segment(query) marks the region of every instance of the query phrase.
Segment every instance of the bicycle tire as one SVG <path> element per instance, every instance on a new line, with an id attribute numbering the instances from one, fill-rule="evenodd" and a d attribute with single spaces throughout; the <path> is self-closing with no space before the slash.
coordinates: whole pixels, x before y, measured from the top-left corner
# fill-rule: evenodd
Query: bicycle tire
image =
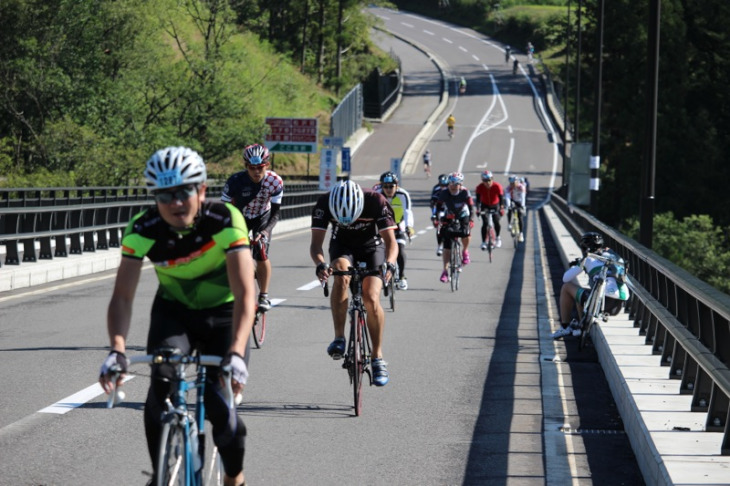
<path id="1" fill-rule="evenodd" d="M 351 334 L 355 337 L 353 349 L 353 353 L 352 366 L 354 367 L 353 378 L 353 394 L 355 415 L 360 416 L 362 409 L 362 385 L 365 369 L 365 358 L 363 340 L 363 329 L 365 325 L 365 321 L 361 311 L 356 308 L 353 313 L 352 330 Z"/>
<path id="2" fill-rule="evenodd" d="M 452 292 L 458 291 L 459 275 L 461 252 L 461 244 L 457 238 L 454 238 L 452 245 L 449 267 L 450 280 L 450 284 Z"/>
<path id="3" fill-rule="evenodd" d="M 585 348 L 592 327 L 598 316 L 601 311 L 602 294 L 605 288 L 605 284 L 601 282 L 596 284 L 591 293 L 585 307 L 583 318 L 581 322 L 581 334 L 579 342 L 579 352 Z"/>
<path id="4" fill-rule="evenodd" d="M 254 342 L 257 349 L 261 348 L 264 342 L 266 335 L 266 312 L 256 311 L 255 319 L 252 331 Z"/>
<path id="5" fill-rule="evenodd" d="M 387 285 L 389 290 L 388 295 L 390 307 L 390 309 L 393 313 L 395 310 L 395 291 L 396 293 L 395 277 L 391 275 L 391 278 Z"/>
<path id="6" fill-rule="evenodd" d="M 165 420 L 161 432 L 156 473 L 157 471 L 156 486 L 186 486 L 187 461 L 185 451 L 185 447 L 186 441 L 184 428 L 175 420 Z"/>
<path id="7" fill-rule="evenodd" d="M 519 247 L 519 218 L 516 210 L 512 215 L 510 226 L 512 236 L 515 249 Z"/>
<path id="8" fill-rule="evenodd" d="M 488 226 L 488 248 L 489 262 L 492 263 L 493 259 L 493 251 L 496 246 L 496 235 L 495 230 L 493 226 Z"/>

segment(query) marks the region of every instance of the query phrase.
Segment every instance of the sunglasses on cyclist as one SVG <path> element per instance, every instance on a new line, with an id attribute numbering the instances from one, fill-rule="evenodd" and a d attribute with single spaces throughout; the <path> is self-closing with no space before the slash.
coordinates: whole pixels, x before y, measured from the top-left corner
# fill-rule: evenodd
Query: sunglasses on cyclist
<path id="1" fill-rule="evenodd" d="M 395 188 L 395 185 L 393 184 L 383 184 L 382 187 L 384 189 L 391 189 Z"/>
<path id="2" fill-rule="evenodd" d="M 247 167 L 248 170 L 254 170 L 258 171 L 259 170 L 264 170 L 267 166 L 269 164 L 258 164 L 256 165 L 248 164 Z"/>
<path id="3" fill-rule="evenodd" d="M 184 202 L 197 192 L 197 185 L 187 185 L 168 191 L 158 191 L 153 194 L 156 201 L 163 204 L 170 204 L 174 199 Z"/>

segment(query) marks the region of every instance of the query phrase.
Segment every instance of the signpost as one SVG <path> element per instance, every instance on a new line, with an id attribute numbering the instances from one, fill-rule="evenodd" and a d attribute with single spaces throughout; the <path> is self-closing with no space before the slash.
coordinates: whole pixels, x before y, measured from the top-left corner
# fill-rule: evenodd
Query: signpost
<path id="1" fill-rule="evenodd" d="M 265 122 L 270 128 L 269 132 L 265 137 L 265 146 L 272 152 L 305 153 L 314 153 L 317 151 L 318 137 L 318 120 L 315 118 L 266 118 Z"/>

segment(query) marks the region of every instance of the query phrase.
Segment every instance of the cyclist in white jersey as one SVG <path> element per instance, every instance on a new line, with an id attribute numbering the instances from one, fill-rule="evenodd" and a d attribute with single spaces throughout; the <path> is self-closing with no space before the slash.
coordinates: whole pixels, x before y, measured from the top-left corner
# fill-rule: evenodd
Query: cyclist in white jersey
<path id="1" fill-rule="evenodd" d="M 507 188 L 505 188 L 505 199 L 507 208 L 511 208 L 514 204 L 518 209 L 519 233 L 518 242 L 524 242 L 523 227 L 523 219 L 526 208 L 526 188 L 519 178 L 513 175 L 509 177 L 509 184 Z M 512 212 L 508 210 L 508 223 L 511 223 Z"/>

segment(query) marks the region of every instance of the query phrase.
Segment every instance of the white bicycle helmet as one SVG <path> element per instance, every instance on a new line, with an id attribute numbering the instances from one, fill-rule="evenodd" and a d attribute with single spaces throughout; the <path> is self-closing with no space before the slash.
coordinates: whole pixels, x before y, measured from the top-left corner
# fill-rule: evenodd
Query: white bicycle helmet
<path id="1" fill-rule="evenodd" d="M 351 224 L 358 219 L 362 212 L 364 207 L 364 195 L 360 185 L 349 180 L 345 180 L 340 182 L 331 189 L 329 199 L 329 209 L 335 219 L 341 224 L 346 226 Z"/>
<path id="2" fill-rule="evenodd" d="M 190 184 L 201 184 L 205 182 L 207 177 L 205 163 L 198 153 L 186 147 L 168 147 L 157 151 L 147 162 L 144 174 L 147 181 L 147 188 L 153 190 L 162 189 Z"/>

